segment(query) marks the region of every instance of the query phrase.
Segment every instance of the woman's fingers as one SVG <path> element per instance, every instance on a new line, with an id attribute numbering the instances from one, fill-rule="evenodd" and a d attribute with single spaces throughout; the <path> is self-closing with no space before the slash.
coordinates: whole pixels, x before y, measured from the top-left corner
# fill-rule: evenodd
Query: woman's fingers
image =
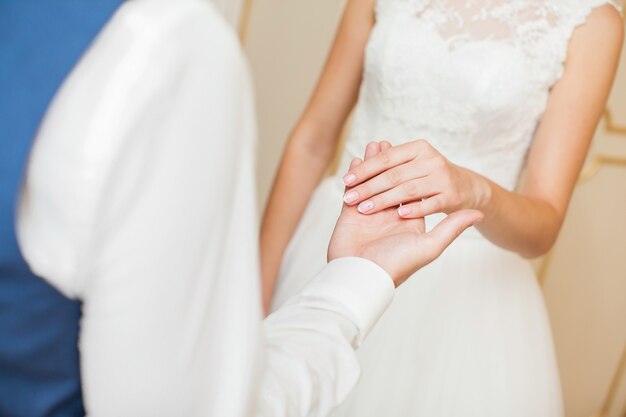
<path id="1" fill-rule="evenodd" d="M 364 161 L 370 160 L 373 156 L 374 157 L 379 154 L 381 150 L 380 143 L 376 142 L 370 142 L 367 146 L 365 152 Z M 354 171 L 351 168 L 350 171 Z M 350 184 L 345 184 L 348 185 Z"/>
<path id="2" fill-rule="evenodd" d="M 343 178 L 344 184 L 348 186 L 355 186 L 385 171 L 397 166 L 405 163 L 417 157 L 421 151 L 431 146 L 424 141 L 414 141 L 396 147 L 392 147 L 380 152 L 380 144 L 378 149 L 379 153 L 370 158 L 366 157 L 366 162 L 352 170 L 352 168 Z"/>
<path id="3" fill-rule="evenodd" d="M 350 189 L 344 196 L 344 201 L 349 204 L 354 205 L 360 203 L 380 194 L 396 188 L 406 193 L 405 197 L 401 198 L 399 202 L 413 201 L 418 197 L 417 193 L 421 199 L 426 196 L 414 188 L 412 184 L 407 184 L 409 181 L 426 177 L 432 171 L 428 160 L 424 161 L 413 161 L 391 169 L 380 174 L 366 182 Z"/>
<path id="4" fill-rule="evenodd" d="M 403 203 L 419 200 L 429 197 L 438 192 L 426 177 L 407 181 L 385 192 L 376 195 L 360 203 L 358 207 L 359 212 L 366 214 L 372 214 L 387 208 L 397 206 Z"/>
<path id="5" fill-rule="evenodd" d="M 446 207 L 443 195 L 439 194 L 420 201 L 416 201 L 411 203 L 405 204 L 398 208 L 398 213 L 400 217 L 408 219 L 421 218 L 432 214 L 444 212 Z"/>
<path id="6" fill-rule="evenodd" d="M 354 169 L 363 163 L 363 160 L 360 158 L 355 158 L 351 161 L 350 166 L 351 171 L 353 169 Z M 346 189 L 347 191 L 347 186 Z"/>
<path id="7" fill-rule="evenodd" d="M 351 161 L 350 168 L 351 169 L 355 168 L 364 162 L 363 161 L 361 158 L 360 158 L 355 158 Z"/>

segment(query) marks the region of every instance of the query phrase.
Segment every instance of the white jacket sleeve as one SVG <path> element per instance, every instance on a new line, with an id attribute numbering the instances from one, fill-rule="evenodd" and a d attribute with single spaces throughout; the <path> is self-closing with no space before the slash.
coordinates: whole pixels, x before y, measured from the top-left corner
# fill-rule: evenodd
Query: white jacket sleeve
<path id="1" fill-rule="evenodd" d="M 343 400 L 356 383 L 359 375 L 359 367 L 354 351 L 389 305 L 394 295 L 394 286 L 388 274 L 374 263 L 358 258 L 343 258 L 332 262 L 300 293 L 265 320 L 264 327 L 267 366 L 261 388 L 258 415 L 270 417 L 305 416 L 324 417 Z"/>

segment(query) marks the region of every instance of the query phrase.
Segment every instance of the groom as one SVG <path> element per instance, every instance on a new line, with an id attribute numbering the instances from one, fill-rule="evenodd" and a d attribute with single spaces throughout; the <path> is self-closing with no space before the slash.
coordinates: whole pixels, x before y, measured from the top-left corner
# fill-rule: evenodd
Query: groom
<path id="1" fill-rule="evenodd" d="M 256 213 L 253 169 L 255 130 L 254 106 L 246 65 L 233 32 L 205 0 L 132 0 L 119 8 L 58 90 L 37 133 L 30 155 L 20 198 L 17 225 L 19 250 L 4 253 L 0 270 L 0 312 L 14 324 L 0 323 L 0 414 L 10 416 L 81 415 L 82 392 L 86 412 L 93 416 L 324 416 L 341 401 L 357 381 L 359 369 L 354 351 L 392 300 L 395 286 L 439 255 L 456 236 L 481 218 L 476 212 L 456 212 L 432 232 L 424 235 L 421 220 L 400 221 L 394 210 L 363 217 L 351 208 L 344 207 L 329 248 L 329 262 L 293 300 L 262 322 L 257 272 Z M 16 185 L 23 159 L 15 149 L 28 149 L 30 138 L 16 135 L 16 142 L 3 142 L 0 158 L 7 177 Z M 94 10 L 77 1 L 48 6 L 42 1 L 39 10 L 79 7 L 87 15 Z M 76 350 L 77 300 L 83 302 L 80 320 L 80 359 Z M 11 187 L 3 197 L 3 216 L 11 205 Z M 49 43 L 46 54 L 54 44 L 54 30 L 40 41 Z M 22 255 L 29 268 L 9 268 L 4 265 L 22 265 Z M 76 19 L 77 26 L 98 21 Z M 14 71 L 17 75 L 28 77 L 29 71 Z M 63 34 L 74 30 L 66 23 Z M 81 382 L 76 374 L 80 362 Z M 318 271 L 301 271 L 312 276 Z M 6 7 L 20 7 L 20 1 Z"/>

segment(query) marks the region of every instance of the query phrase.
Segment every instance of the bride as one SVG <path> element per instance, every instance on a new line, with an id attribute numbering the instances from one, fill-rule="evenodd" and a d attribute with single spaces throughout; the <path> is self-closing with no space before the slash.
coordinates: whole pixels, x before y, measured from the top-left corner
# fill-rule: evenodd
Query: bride
<path id="1" fill-rule="evenodd" d="M 406 286 L 399 288 L 394 303 L 359 351 L 362 373 L 360 384 L 334 415 L 353 417 L 543 417 L 562 417 L 561 392 L 549 324 L 541 293 L 527 259 L 547 253 L 558 235 L 578 175 L 606 101 L 616 71 L 623 34 L 623 24 L 616 5 L 604 0 L 349 0 L 325 68 L 310 103 L 290 137 L 265 215 L 261 233 L 264 301 L 267 309 L 278 307 L 304 284 L 302 271 L 309 269 L 311 276 L 327 262 L 325 250 L 343 199 L 366 215 L 388 206 L 399 206 L 398 215 L 409 218 L 426 216 L 429 227 L 460 208 L 478 208 L 486 214 L 483 223 L 465 233 L 437 262 L 419 272 Z M 341 128 L 355 104 L 354 121 L 337 176 L 320 181 L 330 164 Z M 383 140 L 367 145 L 368 160 L 353 172 L 346 173 L 349 163 L 372 139 Z M 352 187 L 344 196 L 342 183 Z M 522 168 L 525 181 L 518 181 Z"/>

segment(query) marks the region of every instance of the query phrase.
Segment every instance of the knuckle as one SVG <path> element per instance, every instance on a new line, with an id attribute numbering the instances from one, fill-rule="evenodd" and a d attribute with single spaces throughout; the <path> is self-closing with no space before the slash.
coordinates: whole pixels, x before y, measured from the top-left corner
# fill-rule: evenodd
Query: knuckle
<path id="1" fill-rule="evenodd" d="M 445 208 L 449 208 L 455 205 L 456 203 L 456 197 L 450 193 L 449 192 L 445 192 L 441 194 L 437 197 L 438 203 L 438 208 L 441 209 Z"/>
<path id="2" fill-rule="evenodd" d="M 441 171 L 441 175 L 447 186 L 450 186 L 452 183 L 452 176 L 450 171 L 444 167 Z"/>
<path id="3" fill-rule="evenodd" d="M 446 161 L 444 157 L 440 155 L 437 155 L 432 158 L 432 162 L 435 167 L 439 169 L 445 169 L 447 164 L 446 165 Z"/>
<path id="4" fill-rule="evenodd" d="M 445 203 L 443 198 L 439 198 L 441 199 L 430 199 L 430 204 L 429 204 L 431 211 L 438 211 L 442 209 L 444 207 Z"/>
<path id="5" fill-rule="evenodd" d="M 450 207 L 454 212 L 463 208 L 463 199 L 461 195 L 460 194 L 456 194 L 454 199 L 453 200 L 450 205 Z"/>
<path id="6" fill-rule="evenodd" d="M 378 156 L 380 161 L 383 165 L 388 165 L 391 161 L 391 157 L 388 151 L 381 151 Z"/>
<path id="7" fill-rule="evenodd" d="M 449 196 L 443 197 L 438 201 L 437 200 L 436 209 L 437 211 L 446 212 L 455 211 L 457 206 L 458 206 L 458 201 L 456 196 L 452 195 L 447 195 Z"/>
<path id="8" fill-rule="evenodd" d="M 417 197 L 419 192 L 419 190 L 417 186 L 414 182 L 410 181 L 403 184 L 403 192 L 405 196 L 410 197 Z"/>
<path id="9" fill-rule="evenodd" d="M 358 193 L 359 199 L 364 199 L 370 197 L 371 194 L 370 193 L 369 187 L 366 185 L 362 185 L 360 186 L 355 188 L 355 191 Z"/>
<path id="10" fill-rule="evenodd" d="M 375 208 L 380 209 L 386 208 L 388 204 L 389 197 L 385 194 L 383 194 L 370 198 L 373 203 Z"/>
<path id="11" fill-rule="evenodd" d="M 423 152 L 427 154 L 431 154 L 436 151 L 435 150 L 432 146 L 427 140 L 423 139 L 419 139 L 417 142 L 419 149 Z"/>
<path id="12" fill-rule="evenodd" d="M 402 181 L 402 178 L 400 174 L 397 170 L 390 170 L 385 173 L 387 181 L 392 185 L 395 186 L 399 185 Z"/>

